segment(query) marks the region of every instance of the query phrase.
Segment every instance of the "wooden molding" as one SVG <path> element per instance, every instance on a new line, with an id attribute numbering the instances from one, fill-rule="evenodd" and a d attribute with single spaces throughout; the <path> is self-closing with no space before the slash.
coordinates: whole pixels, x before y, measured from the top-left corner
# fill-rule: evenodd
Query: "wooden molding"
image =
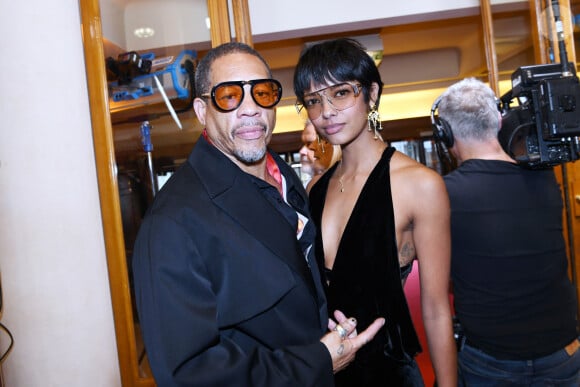
<path id="1" fill-rule="evenodd" d="M 81 0 L 79 5 L 81 11 L 82 29 L 93 136 L 104 238 L 114 319 L 121 379 L 123 386 L 143 386 L 154 385 L 153 380 L 139 380 L 132 303 L 130 294 L 118 188 L 112 126 L 108 106 L 108 93 L 99 2 L 98 0 Z"/>
<path id="2" fill-rule="evenodd" d="M 496 95 L 500 95 L 499 82 L 499 75 L 496 51 L 495 46 L 492 14 L 490 0 L 482 0 L 480 8 L 481 8 L 482 22 L 484 37 L 484 43 L 486 60 L 488 71 L 489 82 L 490 86 Z"/>
<path id="3" fill-rule="evenodd" d="M 211 21 L 210 32 L 212 44 L 212 47 L 216 47 L 220 45 L 231 41 L 231 32 L 227 0 L 207 0 L 208 13 Z"/>
<path id="4" fill-rule="evenodd" d="M 249 8 L 247 0 L 232 0 L 233 14 L 234 20 L 236 41 L 250 45 L 248 46 L 253 46 L 250 17 L 249 14 Z"/>

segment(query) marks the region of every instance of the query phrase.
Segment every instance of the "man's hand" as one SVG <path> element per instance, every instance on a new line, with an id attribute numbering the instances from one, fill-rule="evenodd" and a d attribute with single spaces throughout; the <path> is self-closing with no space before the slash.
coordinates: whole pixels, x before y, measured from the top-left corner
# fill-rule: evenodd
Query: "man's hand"
<path id="1" fill-rule="evenodd" d="M 356 318 L 346 318 L 343 313 L 339 311 L 335 311 L 334 315 L 336 322 L 330 319 L 328 325 L 330 332 L 321 338 L 321 342 L 326 346 L 330 353 L 333 365 L 333 372 L 335 373 L 343 369 L 354 360 L 357 351 L 374 337 L 378 331 L 385 323 L 385 318 L 377 318 L 364 332 L 357 333 L 356 328 Z"/>

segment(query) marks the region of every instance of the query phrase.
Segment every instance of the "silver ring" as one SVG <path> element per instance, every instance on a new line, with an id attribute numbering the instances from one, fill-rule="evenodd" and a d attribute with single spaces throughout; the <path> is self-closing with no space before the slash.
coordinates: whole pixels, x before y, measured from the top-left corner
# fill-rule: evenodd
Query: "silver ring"
<path id="1" fill-rule="evenodd" d="M 344 329 L 339 323 L 335 328 L 334 330 L 337 331 L 340 337 L 340 338 L 344 340 L 346 338 L 347 334 L 348 333 L 346 329 Z"/>

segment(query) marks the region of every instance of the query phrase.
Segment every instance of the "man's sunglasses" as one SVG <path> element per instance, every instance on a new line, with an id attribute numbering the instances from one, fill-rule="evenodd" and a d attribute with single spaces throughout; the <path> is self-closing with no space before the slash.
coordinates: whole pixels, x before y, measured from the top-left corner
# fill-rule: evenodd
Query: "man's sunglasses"
<path id="1" fill-rule="evenodd" d="M 272 108 L 280 101 L 282 94 L 282 87 L 279 81 L 272 79 L 256 79 L 247 81 L 235 81 L 223 82 L 216 85 L 211 89 L 210 93 L 202 94 L 201 97 L 207 98 L 211 97 L 213 103 L 217 110 L 224 112 L 229 112 L 238 108 L 241 104 L 245 95 L 244 85 L 251 85 L 250 93 L 254 102 L 259 106 L 263 108 Z"/>

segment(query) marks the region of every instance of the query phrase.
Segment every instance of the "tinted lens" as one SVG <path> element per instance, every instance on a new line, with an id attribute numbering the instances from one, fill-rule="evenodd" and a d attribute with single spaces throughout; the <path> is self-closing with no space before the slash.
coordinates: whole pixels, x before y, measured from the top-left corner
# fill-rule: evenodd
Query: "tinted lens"
<path id="1" fill-rule="evenodd" d="M 278 81 L 270 79 L 260 79 L 248 81 L 234 81 L 221 83 L 213 87 L 211 95 L 215 105 L 220 111 L 228 112 L 237 109 L 243 101 L 244 95 L 244 85 L 251 85 L 251 92 L 252 98 L 257 105 L 264 108 L 270 108 L 276 105 L 280 100 L 282 92 L 282 87 Z"/>
<path id="2" fill-rule="evenodd" d="M 334 107 L 339 110 L 343 110 L 353 106 L 355 102 L 356 96 L 359 94 L 357 89 L 355 94 L 354 86 L 349 84 L 343 84 L 330 87 L 326 90 L 326 95 L 329 100 Z"/>
<path id="3" fill-rule="evenodd" d="M 343 83 L 322 89 L 313 93 L 307 94 L 304 97 L 304 106 L 311 120 L 318 118 L 322 112 L 323 98 L 335 109 L 339 111 L 352 107 L 355 103 L 356 99 L 360 93 L 359 85 L 352 85 L 348 83 Z"/>
<path id="4" fill-rule="evenodd" d="M 272 107 L 278 103 L 281 97 L 281 88 L 280 84 L 272 80 L 263 80 L 261 81 L 256 81 L 252 86 L 252 95 L 255 102 L 260 106 L 266 108 Z"/>
<path id="5" fill-rule="evenodd" d="M 242 84 L 230 83 L 224 83 L 219 85 L 214 89 L 213 94 L 213 98 L 215 103 L 218 108 L 224 111 L 230 111 L 236 109 L 240 105 L 243 98 L 244 93 Z"/>

